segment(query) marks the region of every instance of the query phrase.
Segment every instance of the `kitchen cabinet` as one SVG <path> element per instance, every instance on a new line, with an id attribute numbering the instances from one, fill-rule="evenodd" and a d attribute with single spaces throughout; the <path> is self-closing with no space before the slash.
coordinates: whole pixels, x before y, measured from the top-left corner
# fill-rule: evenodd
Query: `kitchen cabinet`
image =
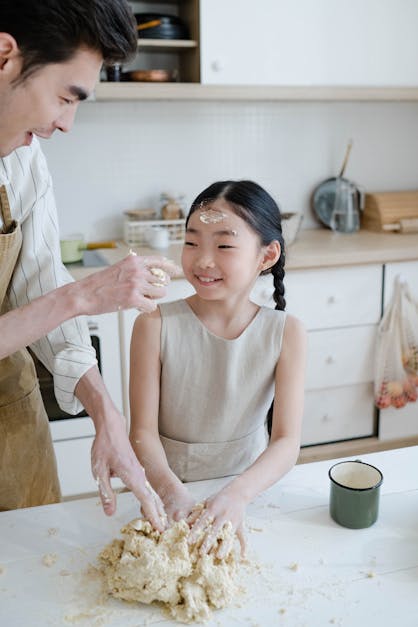
<path id="1" fill-rule="evenodd" d="M 177 13 L 189 24 L 192 41 L 168 43 L 160 40 L 139 42 L 139 55 L 151 68 L 154 61 L 179 68 L 180 83 L 149 84 L 145 83 L 99 83 L 95 95 L 96 100 L 166 99 L 171 100 L 299 100 L 323 101 L 358 100 L 418 100 L 418 40 L 415 35 L 418 18 L 418 4 L 413 0 L 341 0 L 337 2 L 330 0 L 297 0 L 261 0 L 256 4 L 250 0 L 178 0 L 161 6 Z M 160 2 L 132 3 L 136 10 L 160 10 Z"/>
<path id="2" fill-rule="evenodd" d="M 373 403 L 373 358 L 377 325 L 380 319 L 381 303 L 382 268 L 379 263 L 366 266 L 287 271 L 285 279 L 287 310 L 303 322 L 308 332 L 308 354 L 305 390 L 305 407 L 302 431 L 302 445 L 311 445 L 373 435 L 375 431 L 375 411 Z M 256 294 L 257 303 L 274 306 L 271 297 L 271 277 L 263 277 L 264 287 L 260 286 Z"/>
<path id="3" fill-rule="evenodd" d="M 350 86 L 418 86 L 418 40 L 416 36 L 416 25 L 418 21 L 418 4 L 413 0 L 342 0 L 318 0 L 314 3 L 310 0 L 259 0 L 256 5 L 252 0 L 200 0 L 201 48 L 201 80 L 203 84 L 313 86 L 317 85 Z"/>
<path id="4" fill-rule="evenodd" d="M 199 82 L 200 75 L 199 44 L 199 20 L 198 16 L 199 6 L 199 0 L 171 0 L 165 1 L 147 0 L 143 2 L 129 2 L 135 13 L 154 13 L 179 17 L 187 27 L 189 36 L 187 39 L 167 39 L 138 37 L 138 53 L 135 59 L 128 65 L 123 67 L 124 71 L 129 71 L 135 69 L 147 70 L 158 69 L 173 71 L 176 79 L 184 83 L 193 82 Z M 116 89 L 121 86 L 117 83 L 109 83 Z"/>
<path id="5" fill-rule="evenodd" d="M 418 402 L 414 403 L 408 403 L 405 407 L 398 409 L 391 407 L 379 411 L 379 438 L 383 440 L 389 440 L 399 437 L 410 437 L 418 435 Z M 418 261 L 409 261 L 405 262 L 389 263 L 385 265 L 384 292 L 384 299 L 383 297 L 384 308 L 388 307 L 393 291 L 394 280 L 398 276 L 404 278 L 408 284 L 412 295 L 418 303 Z"/>

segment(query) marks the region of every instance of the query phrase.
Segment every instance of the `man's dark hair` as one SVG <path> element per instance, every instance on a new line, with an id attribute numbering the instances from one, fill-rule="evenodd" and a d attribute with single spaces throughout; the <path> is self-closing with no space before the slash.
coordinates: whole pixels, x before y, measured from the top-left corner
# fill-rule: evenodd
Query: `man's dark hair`
<path id="1" fill-rule="evenodd" d="M 137 50 L 137 39 L 136 22 L 129 4 L 124 0 L 0 0 L 0 31 L 8 33 L 14 37 L 19 47 L 22 57 L 22 71 L 18 80 L 22 81 L 38 69 L 48 64 L 69 61 L 79 49 L 84 47 L 98 52 L 107 65 L 127 61 Z"/>

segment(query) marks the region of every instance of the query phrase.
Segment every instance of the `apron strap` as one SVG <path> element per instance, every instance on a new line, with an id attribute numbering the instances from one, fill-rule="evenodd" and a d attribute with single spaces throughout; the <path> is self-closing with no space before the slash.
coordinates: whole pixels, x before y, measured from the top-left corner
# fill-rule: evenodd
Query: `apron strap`
<path id="1" fill-rule="evenodd" d="M 6 188 L 3 184 L 0 188 L 0 212 L 2 217 L 3 223 L 3 232 L 7 233 L 9 229 L 13 222 L 7 193 Z"/>

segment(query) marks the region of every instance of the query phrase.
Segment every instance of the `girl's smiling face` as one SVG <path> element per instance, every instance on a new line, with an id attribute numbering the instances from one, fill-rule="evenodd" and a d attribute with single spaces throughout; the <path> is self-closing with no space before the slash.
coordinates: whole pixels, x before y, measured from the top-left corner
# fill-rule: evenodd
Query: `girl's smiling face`
<path id="1" fill-rule="evenodd" d="M 193 286 L 200 297 L 207 300 L 218 300 L 227 298 L 231 295 L 248 295 L 263 266 L 264 254 L 264 247 L 261 246 L 259 237 L 244 220 L 232 211 L 228 202 L 221 198 L 206 204 L 202 211 L 198 209 L 193 212 L 189 218 L 182 255 L 182 264 L 185 276 Z M 208 209 L 215 210 L 224 215 L 219 221 L 207 223 L 201 220 Z"/>

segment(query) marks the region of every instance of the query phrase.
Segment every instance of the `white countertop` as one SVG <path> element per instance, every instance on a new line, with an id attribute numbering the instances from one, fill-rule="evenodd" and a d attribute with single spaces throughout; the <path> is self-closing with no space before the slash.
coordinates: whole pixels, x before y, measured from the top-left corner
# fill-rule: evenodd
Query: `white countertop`
<path id="1" fill-rule="evenodd" d="M 215 612 L 208 626 L 284 627 L 325 627 L 330 624 L 345 627 L 417 627 L 418 620 L 418 446 L 360 456 L 362 460 L 378 465 L 384 476 L 378 521 L 369 529 L 353 530 L 340 527 L 330 519 L 328 511 L 329 484 L 328 469 L 337 460 L 298 465 L 275 486 L 255 500 L 248 510 L 248 554 L 262 566 L 260 570 L 242 575 L 247 591 L 232 608 Z M 119 534 L 120 527 L 138 514 L 137 504 L 130 493 L 119 494 L 117 515 L 110 519 L 105 517 L 95 497 L 61 504 L 0 513 L 0 625 L 34 627 L 73 625 L 125 627 L 155 624 L 179 625 L 162 617 L 159 609 L 112 600 L 100 600 L 98 592 L 98 581 L 84 573 L 90 564 L 95 564 L 97 555 L 104 545 Z M 189 484 L 198 499 L 210 494 L 220 482 L 209 481 Z M 48 554 L 56 554 L 56 562 L 48 567 L 41 561 Z"/>

